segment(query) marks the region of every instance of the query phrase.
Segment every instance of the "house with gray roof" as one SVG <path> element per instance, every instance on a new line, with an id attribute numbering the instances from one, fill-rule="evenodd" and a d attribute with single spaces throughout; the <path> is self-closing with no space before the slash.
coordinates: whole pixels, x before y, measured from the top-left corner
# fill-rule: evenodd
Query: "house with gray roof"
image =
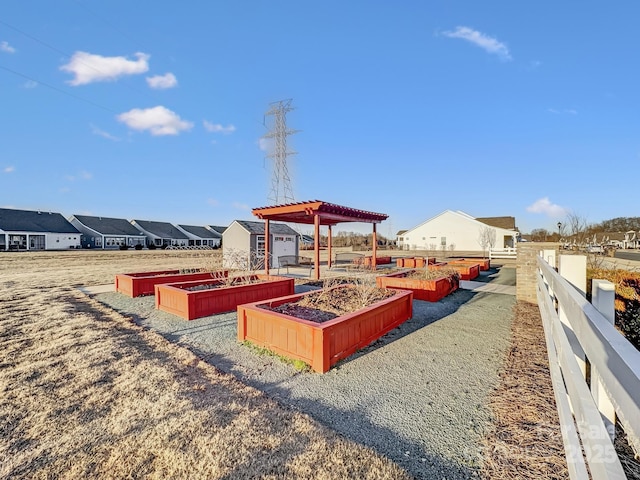
<path id="1" fill-rule="evenodd" d="M 17 251 L 38 250 L 63 250 L 81 248 L 81 233 L 66 219 L 59 213 L 1 208 L 0 213 L 0 251 L 13 250 Z"/>
<path id="2" fill-rule="evenodd" d="M 137 248 L 143 248 L 146 244 L 146 235 L 125 219 L 96 216 L 80 215 L 72 215 L 68 221 L 82 233 L 82 248 L 114 249 Z"/>
<path id="3" fill-rule="evenodd" d="M 254 221 L 234 220 L 225 230 L 222 235 L 223 255 L 223 263 L 226 268 L 236 268 L 244 270 L 258 270 L 264 268 L 264 260 L 266 249 L 265 223 L 260 221 Z M 294 229 L 283 223 L 269 222 L 269 233 L 270 269 L 278 266 L 277 257 L 287 255 L 298 255 L 299 249 L 299 235 Z"/>
<path id="4" fill-rule="evenodd" d="M 209 229 L 204 226 L 180 225 L 180 224 L 176 227 L 189 237 L 189 246 L 197 246 L 213 248 L 219 248 L 221 243 L 222 235 L 215 231 Z"/>
<path id="5" fill-rule="evenodd" d="M 165 248 L 169 246 L 188 246 L 189 241 L 189 237 L 175 226 L 167 222 L 163 222 L 142 220 L 131 220 L 131 224 L 142 232 L 147 238 L 147 246 L 150 248 Z"/>

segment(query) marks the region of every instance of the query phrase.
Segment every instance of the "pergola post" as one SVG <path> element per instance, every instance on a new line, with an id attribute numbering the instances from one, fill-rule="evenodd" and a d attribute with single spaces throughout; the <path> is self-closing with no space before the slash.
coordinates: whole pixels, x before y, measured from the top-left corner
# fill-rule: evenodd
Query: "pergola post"
<path id="1" fill-rule="evenodd" d="M 269 219 L 265 219 L 265 251 L 264 256 L 265 274 L 269 276 L 270 258 L 270 234 L 269 230 L 270 223 Z"/>
<path id="2" fill-rule="evenodd" d="M 315 271 L 314 276 L 315 280 L 320 280 L 320 215 L 316 212 L 314 215 L 314 257 Z"/>
<path id="3" fill-rule="evenodd" d="M 376 223 L 373 223 L 372 239 L 373 245 L 372 254 L 373 252 L 372 261 L 372 269 L 375 271 L 377 268 L 377 244 Z"/>
<path id="4" fill-rule="evenodd" d="M 332 265 L 332 225 L 328 224 L 328 240 L 327 244 L 328 258 L 328 268 L 330 269 Z"/>

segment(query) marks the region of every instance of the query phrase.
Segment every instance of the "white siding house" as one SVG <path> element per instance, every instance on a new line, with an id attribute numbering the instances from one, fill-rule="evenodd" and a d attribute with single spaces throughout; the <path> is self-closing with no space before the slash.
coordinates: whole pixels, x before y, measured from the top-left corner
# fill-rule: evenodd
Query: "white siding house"
<path id="1" fill-rule="evenodd" d="M 59 213 L 10 209 L 0 209 L 0 250 L 61 250 L 81 248 L 81 233 Z"/>
<path id="2" fill-rule="evenodd" d="M 519 233 L 515 228 L 515 219 L 511 217 L 499 217 L 479 219 L 460 211 L 446 210 L 421 224 L 409 230 L 398 232 L 397 242 L 399 249 L 410 250 L 440 250 L 473 251 L 484 252 L 488 247 L 484 248 L 480 239 L 482 232 L 491 233 L 495 232 L 495 239 L 494 248 L 515 247 Z M 495 225 L 502 224 L 508 225 L 512 223 L 514 228 L 503 228 Z"/>
<path id="3" fill-rule="evenodd" d="M 265 241 L 265 222 L 235 220 L 225 230 L 222 236 L 223 256 L 223 263 L 226 268 L 237 268 L 251 270 L 264 269 Z M 298 255 L 299 250 L 298 233 L 286 224 L 270 222 L 269 231 L 271 236 L 269 247 L 271 260 L 270 269 L 278 266 L 277 257 L 287 255 Z"/>

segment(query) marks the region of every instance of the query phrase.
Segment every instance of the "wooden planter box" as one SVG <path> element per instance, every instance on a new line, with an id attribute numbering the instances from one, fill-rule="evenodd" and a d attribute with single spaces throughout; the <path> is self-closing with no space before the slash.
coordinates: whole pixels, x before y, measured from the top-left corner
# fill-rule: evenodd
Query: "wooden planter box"
<path id="1" fill-rule="evenodd" d="M 392 261 L 390 256 L 384 256 L 380 257 L 376 257 L 376 265 L 390 264 Z M 363 265 L 366 267 L 372 267 L 372 261 L 373 257 L 371 256 L 365 256 L 363 259 Z"/>
<path id="2" fill-rule="evenodd" d="M 480 266 L 476 263 L 472 264 L 456 263 L 441 263 L 433 265 L 429 265 L 428 269 L 433 269 L 452 268 L 459 272 L 461 280 L 473 280 L 479 276 Z"/>
<path id="3" fill-rule="evenodd" d="M 459 288 L 459 282 L 457 278 L 449 276 L 445 276 L 435 279 L 408 278 L 408 275 L 412 274 L 415 270 L 400 272 L 376 277 L 377 286 L 384 288 L 392 288 L 412 291 L 415 299 L 432 302 L 436 302 L 445 297 Z"/>
<path id="4" fill-rule="evenodd" d="M 435 257 L 428 258 L 420 257 L 401 257 L 396 260 L 396 266 L 402 268 L 424 268 L 427 264 L 431 265 L 435 263 Z"/>
<path id="5" fill-rule="evenodd" d="M 298 300 L 305 295 L 312 295 L 314 291 L 271 300 L 267 303 L 260 302 L 238 306 L 238 339 L 242 341 L 247 340 L 289 358 L 301 360 L 309 364 L 314 371 L 324 373 L 340 360 L 348 357 L 363 348 L 412 317 L 412 292 L 399 290 L 395 295 L 350 314 L 340 316 L 323 323 L 317 323 L 262 308 L 261 305 L 273 307 Z M 335 288 L 352 288 L 346 285 Z"/>
<path id="6" fill-rule="evenodd" d="M 456 259 L 453 263 L 476 264 L 480 265 L 480 271 L 488 271 L 490 268 L 490 259 Z"/>
<path id="7" fill-rule="evenodd" d="M 226 286 L 222 280 L 204 280 L 166 284 L 158 284 L 155 288 L 155 305 L 157 309 L 174 314 L 183 318 L 189 320 L 224 312 L 235 310 L 239 304 L 259 301 L 293 294 L 295 290 L 294 279 L 269 275 L 257 274 L 250 276 L 255 280 L 263 280 L 258 283 Z M 209 284 L 218 286 L 192 291 L 187 289 L 190 287 Z"/>
<path id="8" fill-rule="evenodd" d="M 191 273 L 185 274 L 181 274 L 179 270 L 165 270 L 163 271 L 141 272 L 135 273 L 117 274 L 115 277 L 115 290 L 128 296 L 135 297 L 154 294 L 154 287 L 158 284 L 211 279 L 215 276 L 227 276 L 229 271 Z"/>

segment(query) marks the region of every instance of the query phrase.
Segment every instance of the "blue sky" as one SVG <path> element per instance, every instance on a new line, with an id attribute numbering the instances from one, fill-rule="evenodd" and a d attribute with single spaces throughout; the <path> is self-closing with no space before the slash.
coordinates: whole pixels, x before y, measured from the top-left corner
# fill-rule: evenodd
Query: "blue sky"
<path id="1" fill-rule="evenodd" d="M 264 120 L 271 103 L 290 98 L 295 109 L 287 115 L 288 127 L 299 131 L 288 140 L 297 154 L 288 160 L 295 201 L 316 199 L 390 215 L 378 230 L 385 235 L 413 227 L 449 208 L 478 217 L 513 215 L 521 232 L 554 227 L 571 212 L 593 223 L 616 217 L 640 215 L 634 195 L 640 148 L 640 28 L 640 4 L 634 0 L 610 2 L 418 1 L 189 1 L 6 0 L 0 15 L 0 207 L 57 211 L 66 216 L 82 214 L 194 224 L 226 225 L 235 219 L 252 219 L 251 208 L 269 205 L 271 174 Z M 342 230 L 369 231 L 367 224 L 343 224 Z"/>

